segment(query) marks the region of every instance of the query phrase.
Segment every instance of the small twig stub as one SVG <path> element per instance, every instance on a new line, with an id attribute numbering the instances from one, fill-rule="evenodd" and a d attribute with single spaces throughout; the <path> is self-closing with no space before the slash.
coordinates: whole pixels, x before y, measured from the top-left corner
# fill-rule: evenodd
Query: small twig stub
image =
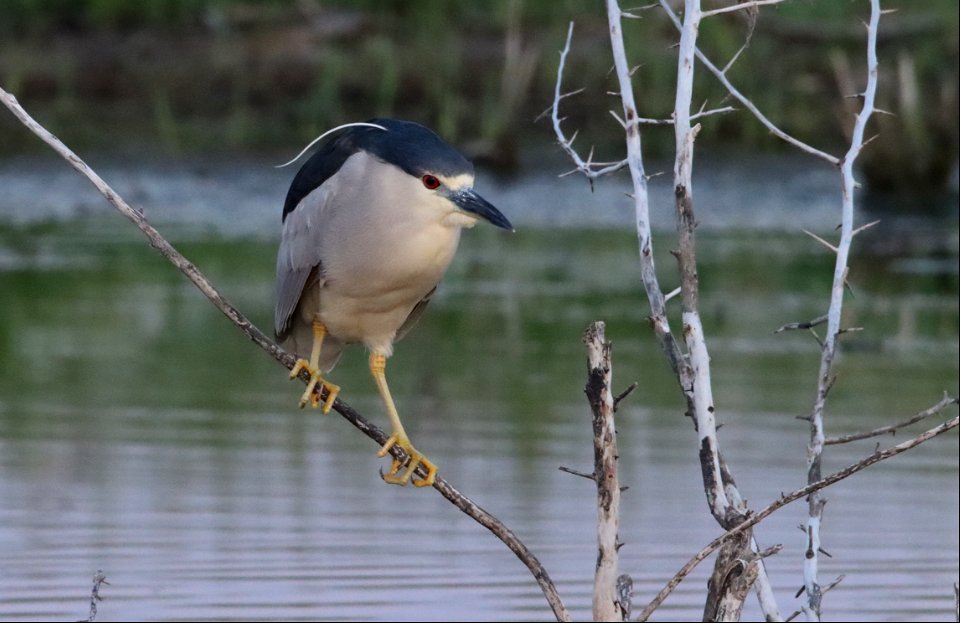
<path id="1" fill-rule="evenodd" d="M 100 569 L 93 575 L 89 606 L 88 623 L 94 622 L 98 612 L 98 603 L 104 599 L 100 594 L 101 585 L 110 585 L 106 577 Z"/>

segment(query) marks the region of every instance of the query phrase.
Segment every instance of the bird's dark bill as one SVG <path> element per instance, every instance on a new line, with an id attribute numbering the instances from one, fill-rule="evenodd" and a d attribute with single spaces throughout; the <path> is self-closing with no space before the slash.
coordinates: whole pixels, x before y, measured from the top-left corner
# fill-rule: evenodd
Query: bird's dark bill
<path id="1" fill-rule="evenodd" d="M 474 214 L 496 226 L 508 230 L 513 231 L 513 227 L 509 220 L 495 207 L 483 198 L 472 189 L 462 189 L 455 192 L 450 195 L 451 200 L 462 210 L 469 213 Z"/>

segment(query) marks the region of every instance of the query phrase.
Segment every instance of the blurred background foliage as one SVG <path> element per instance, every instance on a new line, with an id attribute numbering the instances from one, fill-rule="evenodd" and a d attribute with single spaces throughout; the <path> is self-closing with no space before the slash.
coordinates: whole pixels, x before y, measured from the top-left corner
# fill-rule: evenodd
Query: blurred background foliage
<path id="1" fill-rule="evenodd" d="M 0 5 L 0 82 L 74 147 L 135 150 L 147 144 L 173 154 L 201 151 L 274 150 L 287 153 L 333 125 L 380 115 L 413 118 L 432 126 L 477 159 L 509 171 L 517 166 L 522 146 L 553 140 L 548 120 L 533 121 L 552 101 L 558 56 L 570 19 L 577 24 L 564 89 L 586 89 L 562 105 L 569 129 L 579 128 L 582 144 L 596 143 L 598 157 L 619 155 L 623 137 L 606 110 L 617 109 L 603 6 L 598 0 L 521 1 L 423 0 L 404 2 L 385 0 L 155 0 L 4 0 Z M 840 154 L 860 101 L 852 95 L 863 90 L 866 2 L 795 0 L 761 10 L 753 31 L 742 11 L 709 19 L 701 28 L 700 45 L 718 65 L 726 64 L 749 37 L 749 46 L 727 74 L 769 117 L 800 139 Z M 954 0 L 885 0 L 884 7 L 897 10 L 883 18 L 880 34 L 881 81 L 878 105 L 892 115 L 881 115 L 872 128 L 880 134 L 862 158 L 864 177 L 870 189 L 920 195 L 941 192 L 955 174 L 958 145 L 958 2 Z M 676 32 L 658 7 L 624 24 L 629 58 L 638 65 L 634 82 L 643 116 L 668 117 L 674 96 Z M 704 121 L 701 139 L 763 151 L 785 148 L 749 115 L 738 111 Z M 705 71 L 698 71 L 695 98 L 711 107 L 727 103 L 722 87 Z M 4 118 L 0 153 L 44 148 L 26 134 L 8 131 L 13 122 Z M 651 155 L 667 153 L 674 141 L 667 126 L 647 129 L 643 137 Z M 705 9 L 724 4 L 705 0 Z"/>

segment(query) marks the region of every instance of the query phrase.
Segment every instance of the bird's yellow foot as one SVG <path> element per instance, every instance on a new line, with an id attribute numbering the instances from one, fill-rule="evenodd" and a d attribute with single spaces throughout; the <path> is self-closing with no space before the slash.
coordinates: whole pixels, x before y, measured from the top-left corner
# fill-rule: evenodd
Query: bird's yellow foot
<path id="1" fill-rule="evenodd" d="M 394 445 L 397 445 L 405 451 L 408 456 L 408 460 L 404 463 L 394 458 L 389 472 L 383 476 L 384 481 L 390 484 L 404 486 L 411 478 L 418 466 L 423 466 L 427 471 L 427 476 L 422 479 L 413 479 L 412 483 L 418 487 L 432 486 L 435 482 L 437 467 L 421 453 L 415 449 L 406 437 L 395 433 L 388 439 L 378 453 L 378 457 L 385 457 Z M 400 473 L 405 466 L 404 471 Z"/>
<path id="2" fill-rule="evenodd" d="M 314 409 L 321 404 L 321 393 L 320 388 L 326 389 L 327 395 L 326 400 L 323 402 L 322 413 L 326 414 L 330 411 L 335 400 L 340 391 L 340 387 L 325 380 L 321 375 L 318 369 L 311 367 L 309 362 L 304 359 L 298 359 L 290 374 L 290 380 L 297 378 L 301 370 L 305 370 L 309 372 L 311 377 L 306 389 L 301 398 L 299 404 L 300 408 L 304 408 L 308 401 Z"/>

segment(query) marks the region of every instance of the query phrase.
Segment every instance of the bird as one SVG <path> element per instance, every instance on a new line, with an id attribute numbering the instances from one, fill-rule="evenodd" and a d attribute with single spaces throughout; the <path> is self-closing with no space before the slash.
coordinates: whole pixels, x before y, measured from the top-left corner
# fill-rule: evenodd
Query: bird
<path id="1" fill-rule="evenodd" d="M 321 387 L 327 392 L 321 411 L 328 414 L 341 389 L 327 379 L 347 344 L 363 344 L 369 352 L 369 367 L 393 430 L 377 454 L 384 458 L 394 445 L 403 449 L 409 458 L 404 462 L 394 459 L 383 480 L 398 485 L 433 486 L 438 467 L 413 446 L 404 429 L 387 383 L 385 369 L 395 344 L 418 322 L 455 255 L 462 231 L 483 220 L 503 230 L 514 231 L 510 220 L 474 190 L 475 171 L 471 162 L 427 127 L 411 121 L 375 117 L 369 121 L 345 124 L 320 135 L 291 162 L 296 161 L 315 144 L 326 139 L 304 163 L 292 181 L 283 206 L 281 239 L 277 256 L 274 325 L 276 340 L 298 358 L 289 378 L 295 378 L 306 369 L 311 377 L 298 405 L 321 406 Z M 411 478 L 421 465 L 427 477 Z"/>

